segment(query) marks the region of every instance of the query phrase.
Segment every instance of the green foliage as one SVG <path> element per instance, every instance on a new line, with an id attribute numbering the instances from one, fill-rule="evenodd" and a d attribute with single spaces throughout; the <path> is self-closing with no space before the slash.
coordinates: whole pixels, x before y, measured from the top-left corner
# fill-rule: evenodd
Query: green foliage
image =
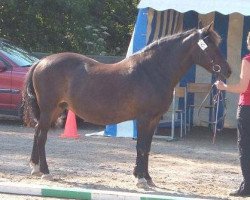
<path id="1" fill-rule="evenodd" d="M 51 52 L 56 52 L 69 51 L 87 54 L 97 54 L 120 55 L 124 55 L 127 49 L 131 36 L 137 13 L 136 5 L 139 3 L 135 0 L 81 0 L 0 0 L 0 37 L 10 40 L 32 51 Z"/>
<path id="2" fill-rule="evenodd" d="M 94 54 L 97 52 L 102 55 L 106 55 L 107 53 L 106 51 L 107 43 L 104 39 L 111 35 L 107 32 L 107 27 L 103 26 L 99 27 L 101 28 L 90 26 L 92 25 L 86 25 L 85 28 L 87 32 L 84 42 L 87 47 L 87 52 L 91 53 L 89 54 Z"/>
<path id="3" fill-rule="evenodd" d="M 107 42 L 108 48 L 113 55 L 117 51 L 126 52 L 130 40 L 134 25 L 137 13 L 137 9 L 136 7 L 139 1 L 131 0 L 92 0 L 90 6 L 90 13 L 93 18 L 95 24 L 98 24 L 98 21 L 101 21 L 102 25 L 106 26 L 111 37 L 107 37 Z"/>

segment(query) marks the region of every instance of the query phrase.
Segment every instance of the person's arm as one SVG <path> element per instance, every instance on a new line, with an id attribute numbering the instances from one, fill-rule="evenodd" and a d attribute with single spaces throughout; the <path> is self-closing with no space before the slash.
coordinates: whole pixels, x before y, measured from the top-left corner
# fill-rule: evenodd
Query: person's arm
<path id="1" fill-rule="evenodd" d="M 238 83 L 236 84 L 225 84 L 225 83 L 221 81 L 217 81 L 215 84 L 218 89 L 221 90 L 225 90 L 229 92 L 236 93 L 241 93 L 246 91 L 247 90 L 250 79 L 250 62 L 244 59 L 243 59 L 241 67 L 240 79 Z"/>

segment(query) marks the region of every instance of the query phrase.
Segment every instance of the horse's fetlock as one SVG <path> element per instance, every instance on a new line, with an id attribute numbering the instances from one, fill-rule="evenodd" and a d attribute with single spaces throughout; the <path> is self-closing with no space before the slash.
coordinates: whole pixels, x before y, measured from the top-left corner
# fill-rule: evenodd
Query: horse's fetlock
<path id="1" fill-rule="evenodd" d="M 136 177 L 138 177 L 138 171 L 137 166 L 135 166 L 133 171 L 133 175 Z"/>
<path id="2" fill-rule="evenodd" d="M 40 173 L 39 166 L 39 165 L 34 163 L 34 162 L 31 161 L 29 164 L 31 169 L 31 175 L 36 175 Z"/>

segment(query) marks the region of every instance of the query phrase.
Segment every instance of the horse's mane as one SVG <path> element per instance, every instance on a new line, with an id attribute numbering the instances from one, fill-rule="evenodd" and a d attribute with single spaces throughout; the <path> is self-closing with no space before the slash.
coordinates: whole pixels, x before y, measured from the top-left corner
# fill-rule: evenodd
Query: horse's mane
<path id="1" fill-rule="evenodd" d="M 189 35 L 195 31 L 197 29 L 193 29 L 183 32 L 179 32 L 175 34 L 172 35 L 168 35 L 158 39 L 154 41 L 141 50 L 141 52 L 146 51 L 149 49 L 153 49 L 152 48 L 159 45 L 164 42 L 164 43 L 180 39 L 181 38 L 183 38 Z"/>
<path id="2" fill-rule="evenodd" d="M 164 42 L 165 43 L 172 41 L 177 40 L 181 38 L 184 38 L 189 35 L 193 33 L 198 31 L 198 29 L 191 29 L 184 32 L 180 32 L 172 35 L 168 35 L 161 38 L 155 41 L 148 45 L 139 52 L 143 52 L 153 48 L 156 46 L 157 46 Z M 210 29 L 208 35 L 209 35 L 211 40 L 218 46 L 220 44 L 221 40 L 221 38 L 217 32 L 212 29 Z"/>
<path id="3" fill-rule="evenodd" d="M 218 46 L 220 44 L 221 40 L 222 40 L 220 36 L 217 32 L 212 29 L 212 30 L 209 31 L 209 35 L 212 41 Z"/>

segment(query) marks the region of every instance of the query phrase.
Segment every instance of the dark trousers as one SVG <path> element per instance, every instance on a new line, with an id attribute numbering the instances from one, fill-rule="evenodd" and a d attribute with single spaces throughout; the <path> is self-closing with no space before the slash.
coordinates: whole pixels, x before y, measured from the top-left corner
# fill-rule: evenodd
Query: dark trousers
<path id="1" fill-rule="evenodd" d="M 237 113 L 237 120 L 238 138 L 238 142 L 239 154 L 240 162 L 242 173 L 244 179 L 245 189 L 250 190 L 250 106 L 238 106 Z"/>

